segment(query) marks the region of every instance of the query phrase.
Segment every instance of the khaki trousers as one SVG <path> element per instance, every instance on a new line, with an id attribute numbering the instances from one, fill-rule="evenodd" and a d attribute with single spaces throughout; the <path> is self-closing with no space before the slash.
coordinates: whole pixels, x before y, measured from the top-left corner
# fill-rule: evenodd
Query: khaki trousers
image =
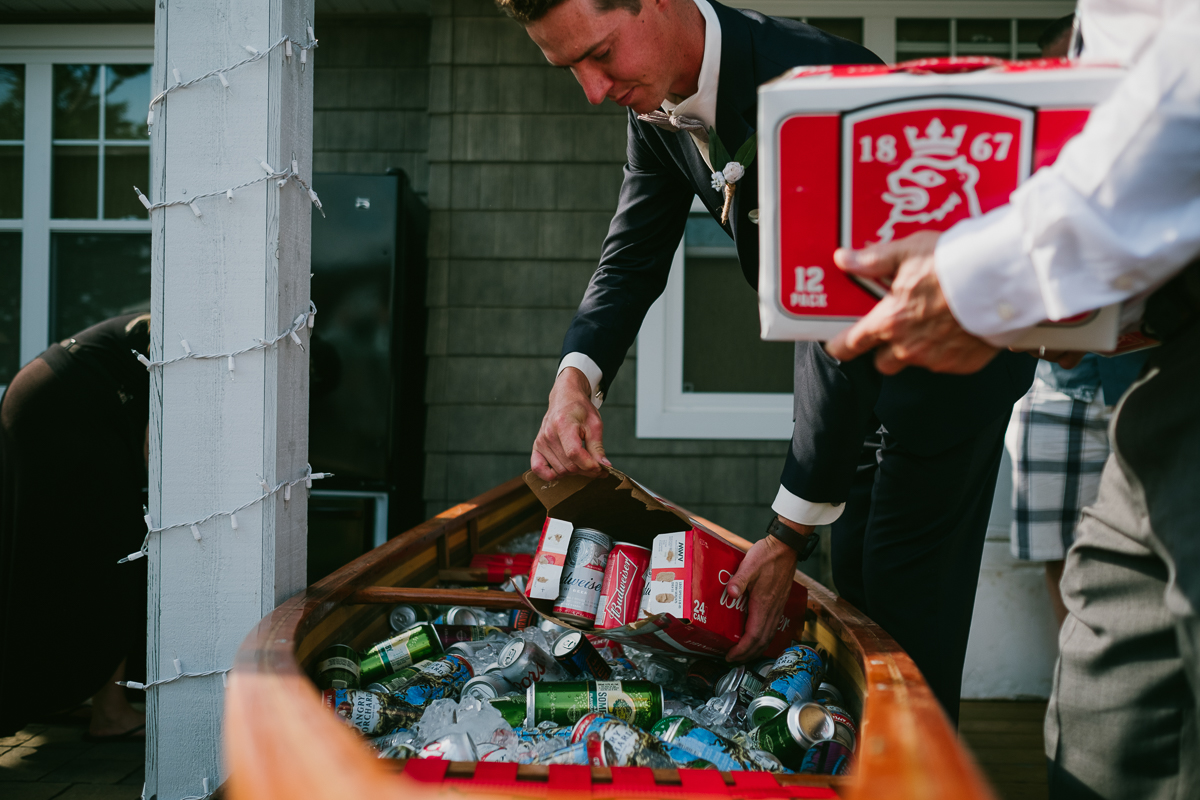
<path id="1" fill-rule="evenodd" d="M 1051 798 L 1200 798 L 1200 735 L 1197 728 L 1197 699 L 1200 695 L 1200 488 L 1200 324 L 1193 327 L 1153 354 L 1142 379 L 1122 399 L 1109 428 L 1114 451 L 1105 467 L 1096 504 L 1084 510 L 1075 543 L 1068 552 L 1062 585 L 1069 615 L 1060 633 L 1060 652 L 1045 727 Z"/>

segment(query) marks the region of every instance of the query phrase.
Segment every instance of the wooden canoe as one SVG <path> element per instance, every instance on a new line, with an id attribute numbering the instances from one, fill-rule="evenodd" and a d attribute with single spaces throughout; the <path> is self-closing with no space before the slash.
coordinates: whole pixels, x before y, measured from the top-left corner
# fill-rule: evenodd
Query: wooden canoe
<path id="1" fill-rule="evenodd" d="M 818 640 L 833 656 L 835 678 L 861 723 L 854 773 L 848 777 L 572 766 L 535 766 L 414 760 L 403 762 L 380 760 L 358 735 L 321 705 L 318 691 L 307 675 L 315 656 L 332 643 L 346 643 L 362 649 L 385 636 L 388 605 L 408 601 L 480 604 L 480 592 L 437 588 L 438 579 L 460 580 L 472 554 L 503 548 L 506 538 L 540 528 L 546 511 L 519 476 L 390 540 L 295 596 L 266 616 L 246 638 L 237 655 L 226 699 L 224 746 L 229 779 L 225 788 L 233 800 L 343 800 L 347 798 L 402 799 L 458 794 L 512 797 L 567 793 L 577 797 L 790 797 L 909 798 L 916 800 L 974 800 L 994 797 L 976 765 L 966 752 L 911 659 L 874 623 L 819 584 L 797 573 L 809 591 L 805 635 Z M 521 604 L 514 594 L 488 592 L 487 605 L 508 609 Z M 744 550 L 751 543 L 705 520 L 710 527 Z"/>

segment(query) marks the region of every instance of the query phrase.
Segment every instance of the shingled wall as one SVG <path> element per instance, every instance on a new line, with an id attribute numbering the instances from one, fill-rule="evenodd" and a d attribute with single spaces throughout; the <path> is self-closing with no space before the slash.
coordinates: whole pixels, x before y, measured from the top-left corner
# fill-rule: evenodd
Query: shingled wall
<path id="1" fill-rule="evenodd" d="M 520 26 L 499 14 L 489 0 L 457 0 L 432 4 L 429 58 L 430 329 L 425 498 L 430 515 L 524 471 L 554 377 L 563 335 L 593 270 L 616 203 L 625 151 L 626 118 L 612 102 L 592 108 L 569 72 L 550 67 Z M 783 442 L 693 441 L 635 439 L 635 363 L 632 352 L 613 385 L 602 410 L 608 454 L 615 465 L 664 495 L 750 538 L 757 538 L 767 522 L 786 446 Z"/>

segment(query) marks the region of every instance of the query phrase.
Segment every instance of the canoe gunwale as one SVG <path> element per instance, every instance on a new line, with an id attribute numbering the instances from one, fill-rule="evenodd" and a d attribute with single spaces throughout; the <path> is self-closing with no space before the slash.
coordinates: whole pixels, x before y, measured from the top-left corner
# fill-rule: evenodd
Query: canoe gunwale
<path id="1" fill-rule="evenodd" d="M 545 512 L 519 475 L 469 501 L 453 507 L 385 543 L 307 588 L 268 613 L 244 640 L 237 654 L 227 694 L 224 745 L 231 799 L 305 797 L 333 800 L 358 791 L 374 794 L 433 796 L 439 787 L 396 774 L 397 765 L 375 759 L 359 738 L 320 704 L 319 695 L 303 671 L 297 654 L 303 644 L 313 658 L 307 637 L 322 638 L 317 628 L 341 613 L 409 599 L 463 595 L 463 591 L 389 585 L 381 579 L 436 548 L 433 578 L 453 562 L 451 538 L 461 536 L 467 553 L 474 553 Z M 825 776 L 775 776 L 785 797 L 789 786 L 827 786 L 848 797 L 986 800 L 992 794 L 909 657 L 880 627 L 820 584 L 797 572 L 795 577 L 809 589 L 806 624 L 837 640 L 837 659 L 864 689 L 864 708 L 854 777 L 844 779 Z M 695 517 L 743 551 L 751 543 L 704 519 Z M 447 778 L 472 776 L 474 763 L 447 767 Z M 678 769 L 656 777 L 656 786 L 680 786 Z M 612 776 L 606 768 L 593 768 L 594 782 L 602 788 Z M 492 597 L 498 607 L 524 607 L 518 598 Z M 517 774 L 536 785 L 540 772 L 524 765 Z M 723 773 L 724 784 L 733 787 L 733 778 Z"/>

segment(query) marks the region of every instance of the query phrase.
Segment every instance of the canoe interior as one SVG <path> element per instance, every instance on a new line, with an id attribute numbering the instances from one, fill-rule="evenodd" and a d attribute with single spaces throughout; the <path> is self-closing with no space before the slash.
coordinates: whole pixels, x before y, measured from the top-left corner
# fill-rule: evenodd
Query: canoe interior
<path id="1" fill-rule="evenodd" d="M 231 798 L 294 797 L 299 789 L 308 797 L 342 797 L 354 787 L 390 797 L 409 797 L 416 783 L 423 795 L 449 788 L 507 796 L 527 793 L 517 787 L 545 790 L 565 773 L 554 767 L 417 761 L 391 762 L 374 759 L 357 736 L 320 705 L 316 689 L 308 679 L 315 657 L 331 644 L 348 644 L 362 651 L 388 634 L 387 613 L 393 603 L 408 601 L 514 607 L 521 601 L 501 593 L 452 592 L 439 587 L 471 577 L 467 565 L 474 553 L 501 552 L 512 537 L 541 528 L 546 511 L 519 477 L 468 502 L 455 506 L 346 565 L 268 614 L 247 638 L 239 652 L 227 700 L 226 743 Z M 848 709 L 860 722 L 860 745 L 853 777 L 757 774 L 753 796 L 984 798 L 992 796 L 909 658 L 878 627 L 820 585 L 797 572 L 810 593 L 802 640 L 814 640 L 832 654 L 831 679 L 844 693 Z M 696 770 L 653 770 L 654 792 L 742 796 L 747 775 Z M 625 796 L 626 774 L 621 768 L 569 768 L 585 771 L 594 796 Z M 749 542 L 704 519 L 705 524 L 743 550 Z M 502 773 L 516 782 L 503 791 L 483 777 Z"/>

